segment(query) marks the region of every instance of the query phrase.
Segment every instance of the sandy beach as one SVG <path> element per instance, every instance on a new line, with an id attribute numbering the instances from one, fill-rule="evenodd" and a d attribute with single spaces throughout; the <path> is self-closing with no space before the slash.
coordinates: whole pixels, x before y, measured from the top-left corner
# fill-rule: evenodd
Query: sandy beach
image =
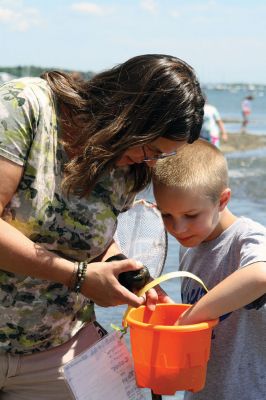
<path id="1" fill-rule="evenodd" d="M 221 145 L 221 150 L 225 153 L 236 151 L 240 151 L 251 150 L 259 148 L 266 147 L 266 135 L 257 135 L 245 133 L 246 134 L 236 133 L 232 134 L 228 133 L 228 141 L 226 142 L 222 142 Z"/>

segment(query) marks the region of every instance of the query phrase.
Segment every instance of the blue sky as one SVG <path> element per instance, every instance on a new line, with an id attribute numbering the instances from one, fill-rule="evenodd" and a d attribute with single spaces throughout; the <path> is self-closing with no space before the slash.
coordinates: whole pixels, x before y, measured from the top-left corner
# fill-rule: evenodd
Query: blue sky
<path id="1" fill-rule="evenodd" d="M 212 82 L 230 82 L 266 83 L 266 0 L 108 0 L 81 1 L 77 0 L 0 0 L 0 66 L 31 65 L 89 71 L 101 71 L 138 54 L 153 53 L 164 53 L 180 57 L 192 65 L 203 83 Z"/>

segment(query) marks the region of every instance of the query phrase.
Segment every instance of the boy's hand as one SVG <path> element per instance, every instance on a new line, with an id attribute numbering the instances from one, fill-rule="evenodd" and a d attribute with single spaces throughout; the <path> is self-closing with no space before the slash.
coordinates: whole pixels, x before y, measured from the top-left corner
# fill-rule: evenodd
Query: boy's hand
<path id="1" fill-rule="evenodd" d="M 174 324 L 174 326 L 179 326 L 191 324 L 191 323 L 188 322 L 189 317 L 188 316 L 190 309 L 185 310 L 181 315 L 180 315 L 178 319 Z"/>
<path id="2" fill-rule="evenodd" d="M 158 285 L 153 288 L 149 290 L 146 294 L 146 299 L 144 294 L 142 297 L 145 298 L 147 308 L 151 311 L 154 311 L 157 303 L 175 303 L 159 285 Z"/>

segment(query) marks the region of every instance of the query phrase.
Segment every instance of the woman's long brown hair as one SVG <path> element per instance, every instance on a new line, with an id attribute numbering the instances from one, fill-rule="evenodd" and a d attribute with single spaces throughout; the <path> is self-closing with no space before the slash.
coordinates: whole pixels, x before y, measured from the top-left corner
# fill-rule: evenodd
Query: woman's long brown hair
<path id="1" fill-rule="evenodd" d="M 114 166 L 116 160 L 120 158 L 124 151 L 134 146 L 143 145 L 161 137 L 177 141 L 185 140 L 190 143 L 199 137 L 203 116 L 204 99 L 198 81 L 192 68 L 182 60 L 168 55 L 149 54 L 135 57 L 109 70 L 98 74 L 88 81 L 75 79 L 70 75 L 58 71 L 46 72 L 42 76 L 50 86 L 62 112 L 59 117 L 63 127 L 68 132 L 64 137 L 64 144 L 67 152 L 74 155 L 66 166 L 63 186 L 66 190 L 83 195 L 90 192 L 100 176 Z M 145 188 L 151 182 L 151 171 L 146 163 L 132 165 L 128 169 L 128 176 L 133 178 L 132 192 L 137 192 Z"/>

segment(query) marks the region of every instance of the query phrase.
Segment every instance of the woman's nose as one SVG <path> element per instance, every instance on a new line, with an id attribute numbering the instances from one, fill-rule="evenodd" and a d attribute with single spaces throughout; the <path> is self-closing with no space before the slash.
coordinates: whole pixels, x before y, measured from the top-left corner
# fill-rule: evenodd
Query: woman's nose
<path id="1" fill-rule="evenodd" d="M 154 167 L 157 161 L 158 160 L 152 160 L 150 161 L 145 161 L 146 164 L 150 167 Z"/>

